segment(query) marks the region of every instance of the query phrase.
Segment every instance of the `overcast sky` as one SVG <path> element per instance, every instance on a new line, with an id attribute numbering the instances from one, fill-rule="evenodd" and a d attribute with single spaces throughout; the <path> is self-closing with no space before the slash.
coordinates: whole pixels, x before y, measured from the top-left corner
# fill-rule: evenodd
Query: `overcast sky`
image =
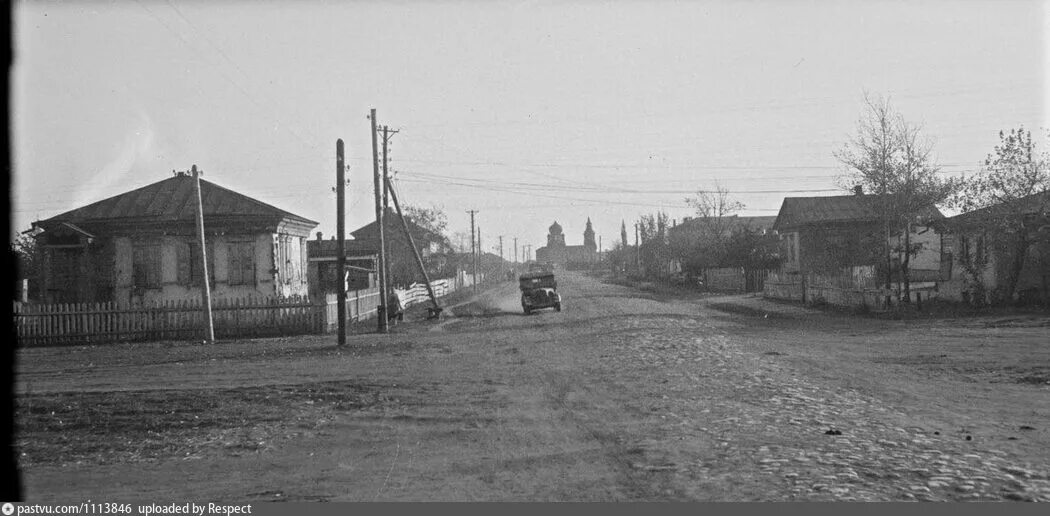
<path id="1" fill-rule="evenodd" d="M 837 195 L 842 168 L 831 155 L 855 130 L 866 92 L 887 96 L 908 120 L 923 125 L 946 175 L 975 170 L 997 142 L 998 130 L 1021 126 L 1046 134 L 1050 5 L 1036 1 L 874 2 L 790 1 L 760 2 L 580 1 L 357 2 L 131 0 L 115 2 L 18 2 L 15 8 L 15 67 L 13 77 L 14 221 L 19 231 L 40 219 L 170 177 L 172 169 L 204 168 L 206 179 L 321 223 L 318 230 L 335 233 L 335 140 L 345 139 L 351 159 L 348 228 L 358 228 L 374 216 L 368 109 L 377 108 L 379 123 L 398 129 L 390 155 L 404 203 L 444 208 L 452 231 L 469 231 L 468 209 L 476 209 L 487 251 L 501 236 L 540 248 L 554 219 L 564 226 L 569 245 L 580 244 L 587 216 L 607 249 L 619 235 L 620 224 L 662 209 L 678 220 L 691 214 L 683 200 L 693 192 L 720 184 L 746 205 L 744 215 L 775 215 L 784 196 Z"/>

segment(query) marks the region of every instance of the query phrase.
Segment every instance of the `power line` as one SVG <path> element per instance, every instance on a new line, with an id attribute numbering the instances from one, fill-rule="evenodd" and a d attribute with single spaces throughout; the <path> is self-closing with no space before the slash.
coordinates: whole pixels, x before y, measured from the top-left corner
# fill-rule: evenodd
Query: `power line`
<path id="1" fill-rule="evenodd" d="M 182 42 L 184 46 L 191 50 L 191 51 L 204 61 L 208 61 L 195 46 L 188 41 L 172 27 L 158 16 L 140 0 L 135 0 L 137 4 L 145 10 L 149 15 Z M 223 71 L 222 68 L 216 68 L 223 79 L 239 91 L 241 95 L 261 110 L 267 109 L 244 88 Z M 288 125 L 282 124 L 280 118 L 275 116 L 274 118 L 282 128 L 305 145 L 316 150 L 318 146 L 309 142 Z M 191 28 L 199 33 L 193 24 L 183 16 L 181 12 L 175 9 L 176 13 L 190 24 Z M 220 50 L 218 52 L 234 65 L 234 67 L 240 70 L 225 53 Z M 218 49 L 213 44 L 213 48 Z"/>

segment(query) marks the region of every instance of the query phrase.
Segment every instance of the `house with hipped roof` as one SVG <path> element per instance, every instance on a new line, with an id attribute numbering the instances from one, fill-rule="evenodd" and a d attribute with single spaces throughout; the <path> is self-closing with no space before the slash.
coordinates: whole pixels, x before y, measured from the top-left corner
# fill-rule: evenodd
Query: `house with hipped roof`
<path id="1" fill-rule="evenodd" d="M 957 215 L 943 221 L 942 226 L 947 235 L 946 246 L 953 265 L 950 274 L 940 286 L 942 297 L 958 301 L 1043 303 L 1050 304 L 1050 191 L 1043 191 L 981 209 Z"/>
<path id="2" fill-rule="evenodd" d="M 201 250 L 197 238 L 195 178 L 187 173 L 176 173 L 173 177 L 33 223 L 33 231 L 44 256 L 40 279 L 43 299 L 37 300 L 46 303 L 92 303 L 96 302 L 145 303 L 200 299 L 202 284 Z M 202 179 L 200 183 L 209 283 L 214 299 L 265 296 L 307 296 L 308 290 L 306 239 L 318 223 Z"/>
<path id="3" fill-rule="evenodd" d="M 904 256 L 903 250 L 892 253 L 888 264 L 885 251 L 887 241 L 892 249 L 903 249 L 904 235 L 897 231 L 887 231 L 881 215 L 887 199 L 879 195 L 865 195 L 859 191 L 853 195 L 813 197 L 789 197 L 784 199 L 772 228 L 780 234 L 783 262 L 780 272 L 789 274 L 836 273 L 850 268 L 866 267 L 881 273 L 878 277 L 883 278 L 886 270 L 897 271 Z M 909 258 L 909 276 L 912 281 L 937 281 L 944 273 L 942 255 L 943 245 L 941 233 L 935 229 L 936 222 L 945 218 L 936 207 L 931 205 L 920 212 L 910 224 L 909 243 L 919 250 Z"/>

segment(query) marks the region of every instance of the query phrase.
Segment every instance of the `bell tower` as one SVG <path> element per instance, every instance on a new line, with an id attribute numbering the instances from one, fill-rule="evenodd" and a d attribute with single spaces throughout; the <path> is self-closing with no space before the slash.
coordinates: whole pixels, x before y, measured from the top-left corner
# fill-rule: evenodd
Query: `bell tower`
<path id="1" fill-rule="evenodd" d="M 591 221 L 589 217 L 588 217 L 584 234 L 584 247 L 593 251 L 597 249 L 597 246 L 595 240 L 595 234 L 593 230 Z"/>

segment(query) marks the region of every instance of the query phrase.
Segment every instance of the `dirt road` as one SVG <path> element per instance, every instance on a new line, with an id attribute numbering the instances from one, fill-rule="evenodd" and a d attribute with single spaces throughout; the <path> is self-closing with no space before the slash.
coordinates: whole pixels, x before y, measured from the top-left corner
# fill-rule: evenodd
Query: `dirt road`
<path id="1" fill-rule="evenodd" d="M 184 344 L 149 344 L 22 350 L 19 355 L 19 439 L 29 500 L 334 500 L 582 500 L 1050 500 L 1050 328 L 1041 320 L 995 325 L 978 321 L 902 322 L 847 318 L 788 308 L 771 312 L 747 299 L 647 292 L 565 272 L 559 281 L 566 309 L 522 315 L 515 286 L 509 282 L 451 310 L 443 322 L 408 322 L 387 335 L 355 335 L 346 349 L 336 349 L 334 336 L 231 342 L 209 347 Z"/>

